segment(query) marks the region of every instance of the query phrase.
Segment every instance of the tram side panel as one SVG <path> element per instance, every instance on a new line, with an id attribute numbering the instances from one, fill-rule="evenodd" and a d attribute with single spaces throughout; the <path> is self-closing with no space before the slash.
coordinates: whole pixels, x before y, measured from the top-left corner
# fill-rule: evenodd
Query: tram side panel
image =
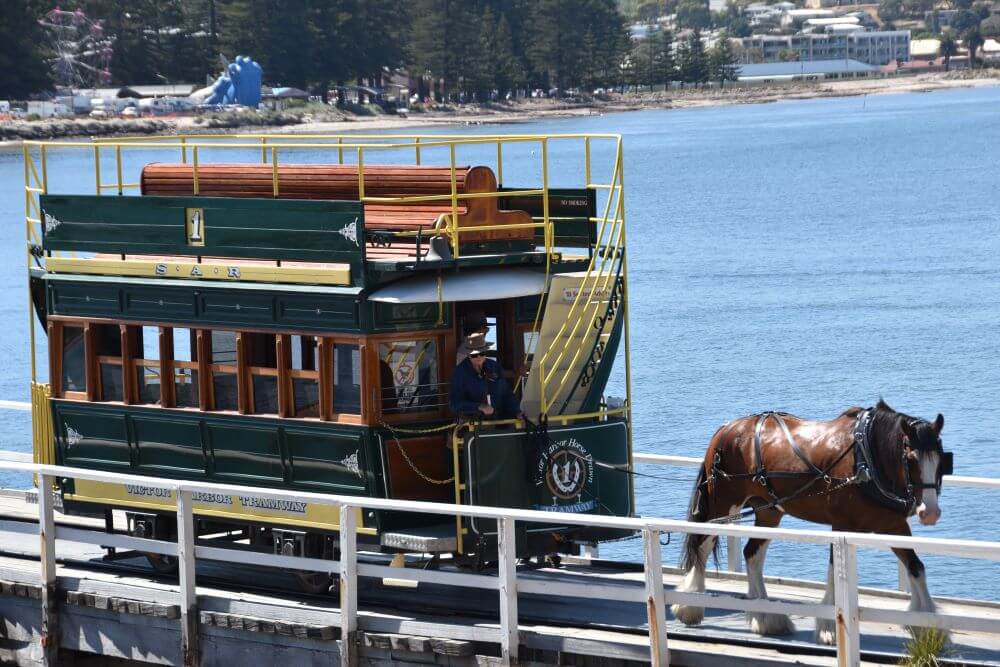
<path id="1" fill-rule="evenodd" d="M 384 485 L 379 469 L 381 456 L 366 427 L 282 423 L 278 420 L 256 419 L 251 427 L 244 417 L 178 411 L 165 414 L 163 409 L 87 404 L 72 401 L 52 400 L 58 464 L 142 475 L 360 496 L 384 496 Z M 339 523 L 338 508 L 295 501 L 273 502 L 247 497 L 196 493 L 194 505 L 197 515 L 228 521 L 286 525 L 322 531 L 336 531 Z M 63 480 L 62 487 L 68 510 L 98 512 L 109 506 L 158 513 L 174 513 L 176 500 L 169 490 L 142 485 Z M 370 534 L 375 534 L 375 513 L 364 512 L 362 524 Z"/>
<path id="2" fill-rule="evenodd" d="M 520 431 L 484 429 L 466 436 L 464 446 L 469 504 L 518 508 L 550 512 L 553 518 L 550 524 L 519 524 L 519 540 L 526 555 L 546 551 L 545 542 L 595 542 L 623 537 L 631 534 L 626 531 L 560 525 L 559 516 L 567 514 L 590 514 L 631 517 L 634 513 L 629 475 L 628 426 L 626 420 L 610 420 L 605 422 L 583 423 L 549 429 L 537 434 Z M 465 540 L 470 549 L 477 541 L 495 539 L 496 522 L 468 519 Z"/>

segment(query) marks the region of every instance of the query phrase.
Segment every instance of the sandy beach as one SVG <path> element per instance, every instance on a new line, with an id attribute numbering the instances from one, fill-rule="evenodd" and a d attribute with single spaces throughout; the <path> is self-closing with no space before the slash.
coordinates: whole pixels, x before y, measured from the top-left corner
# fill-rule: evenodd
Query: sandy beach
<path id="1" fill-rule="evenodd" d="M 19 130 L 44 131 L 37 139 L 140 134 L 186 134 L 252 132 L 275 134 L 333 134 L 376 131 L 407 130 L 446 125 L 475 125 L 524 123 L 543 119 L 594 115 L 648 109 L 677 109 L 833 97 L 922 92 L 975 87 L 1000 86 L 1000 73 L 995 70 L 981 70 L 976 72 L 933 73 L 902 77 L 837 81 L 801 82 L 724 88 L 691 88 L 616 94 L 604 99 L 595 98 L 579 100 L 533 99 L 510 104 L 464 105 L 437 110 L 411 113 L 406 117 L 384 115 L 362 116 L 333 111 L 318 119 L 307 114 L 298 122 L 278 126 L 250 124 L 219 128 L 206 127 L 205 118 L 192 116 L 123 122 L 119 120 L 99 121 L 90 120 L 18 122 Z M 0 145 L 18 145 L 25 135 L 18 137 L 12 125 L 0 126 Z"/>

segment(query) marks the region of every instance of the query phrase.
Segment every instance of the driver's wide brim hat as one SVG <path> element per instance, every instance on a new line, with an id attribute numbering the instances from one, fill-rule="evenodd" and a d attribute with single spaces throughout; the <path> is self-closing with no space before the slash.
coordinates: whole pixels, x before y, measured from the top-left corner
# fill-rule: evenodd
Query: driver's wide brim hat
<path id="1" fill-rule="evenodd" d="M 468 335 L 465 339 L 465 346 L 469 354 L 480 354 L 490 350 L 493 348 L 493 344 L 486 340 L 485 334 L 481 333 Z"/>

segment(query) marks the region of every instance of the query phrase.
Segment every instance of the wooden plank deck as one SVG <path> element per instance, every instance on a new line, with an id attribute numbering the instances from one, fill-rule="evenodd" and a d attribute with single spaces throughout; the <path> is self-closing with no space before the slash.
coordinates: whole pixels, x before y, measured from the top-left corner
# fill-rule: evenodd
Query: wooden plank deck
<path id="1" fill-rule="evenodd" d="M 518 582 L 531 592 L 518 595 L 521 645 L 543 657 L 554 651 L 610 660 L 649 660 L 644 605 L 601 599 L 601 586 L 644 587 L 642 572 L 589 567 L 585 559 L 569 558 L 562 569 L 519 570 Z M 282 570 L 201 560 L 198 566 L 202 642 L 229 662 L 246 649 L 232 638 L 243 619 L 261 619 L 266 624 L 298 624 L 309 629 L 339 626 L 339 600 L 296 595 L 293 576 Z M 421 584 L 415 588 L 387 586 L 377 579 L 364 579 L 361 587 L 359 627 L 363 635 L 394 635 L 476 643 L 499 633 L 496 591 Z M 687 629 L 668 616 L 667 631 L 674 664 L 833 664 L 833 651 L 812 643 L 812 619 L 796 618 L 797 633 L 781 639 L 762 638 L 749 632 L 743 614 L 708 609 L 704 625 Z M 175 619 L 156 618 L 140 640 L 148 644 L 125 647 L 123 633 L 133 632 L 136 619 L 105 609 L 68 604 L 69 625 L 64 625 L 65 646 L 129 657 L 150 658 L 154 653 L 171 665 L 178 650 Z M 104 554 L 100 548 L 59 540 L 56 551 L 61 561 L 72 561 L 59 567 L 60 587 L 64 594 L 94 595 L 151 604 L 178 603 L 178 586 L 174 582 L 152 581 L 139 574 L 87 569 L 86 562 L 99 563 Z M 39 584 L 38 552 L 38 536 L 12 532 L 0 523 L 0 581 L 31 585 Z M 1000 636 L 960 630 L 952 633 L 952 658 L 972 664 L 1000 664 Z M 869 657 L 898 655 L 908 637 L 901 627 L 862 621 L 862 652 Z M 257 632 L 243 641 L 277 650 L 297 650 L 329 660 L 336 642 Z M 789 601 L 819 601 L 823 592 L 818 583 L 768 578 L 771 597 Z M 34 599 L 5 595 L 0 596 L 0 615 L 23 630 L 31 626 Z M 1000 604 L 938 598 L 941 610 L 964 615 L 1000 619 Z M 904 609 L 907 597 L 899 592 L 861 589 L 861 606 Z M 547 586 L 557 582 L 585 583 L 594 587 L 593 599 L 568 598 L 543 594 Z M 17 496 L 0 494 L 0 516 L 33 519 L 38 509 Z M 721 573 L 709 577 L 710 592 L 743 594 L 746 588 L 741 575 Z M 102 521 L 56 514 L 58 524 L 101 529 Z M 664 568 L 667 589 L 675 587 L 681 577 L 675 568 Z M 383 653 L 385 640 L 372 639 L 365 650 Z M 136 569 L 145 561 L 138 556 L 121 562 Z M 115 512 L 115 527 L 124 528 L 124 514 Z M 253 591 L 240 584 L 253 581 Z"/>

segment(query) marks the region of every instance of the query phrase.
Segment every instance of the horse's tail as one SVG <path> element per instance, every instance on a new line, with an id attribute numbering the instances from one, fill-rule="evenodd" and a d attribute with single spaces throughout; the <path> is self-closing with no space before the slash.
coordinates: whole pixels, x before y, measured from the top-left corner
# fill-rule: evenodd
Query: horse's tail
<path id="1" fill-rule="evenodd" d="M 709 518 L 709 503 L 707 489 L 707 478 L 705 465 L 700 465 L 699 471 L 691 497 L 688 510 L 688 522 L 706 522 Z M 694 567 L 704 567 L 699 554 L 699 549 L 706 536 L 686 533 L 684 543 L 682 568 L 686 571 Z"/>

